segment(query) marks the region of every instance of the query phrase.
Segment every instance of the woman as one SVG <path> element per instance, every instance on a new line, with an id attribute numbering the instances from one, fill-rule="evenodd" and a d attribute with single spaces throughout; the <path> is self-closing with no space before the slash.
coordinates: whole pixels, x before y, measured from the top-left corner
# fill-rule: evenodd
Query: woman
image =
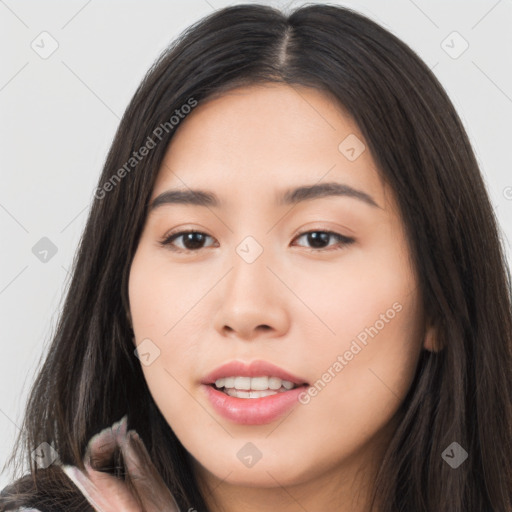
<path id="1" fill-rule="evenodd" d="M 69 291 L 55 339 L 30 396 L 24 424 L 26 454 L 46 442 L 60 457 L 43 471 L 29 458 L 32 473 L 3 491 L 0 511 L 22 506 L 48 510 L 141 510 L 222 511 L 281 510 L 504 512 L 512 510 L 512 323 L 510 281 L 493 212 L 469 140 L 450 100 L 428 67 L 401 41 L 370 20 L 344 7 L 308 5 L 287 16 L 267 6 L 239 5 L 217 11 L 189 29 L 151 68 L 125 113 L 105 165 L 78 254 Z"/>

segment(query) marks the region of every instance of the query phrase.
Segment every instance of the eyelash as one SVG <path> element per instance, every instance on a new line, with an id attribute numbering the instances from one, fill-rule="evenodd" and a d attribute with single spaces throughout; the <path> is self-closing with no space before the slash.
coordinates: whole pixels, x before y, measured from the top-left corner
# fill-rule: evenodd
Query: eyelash
<path id="1" fill-rule="evenodd" d="M 335 248 L 305 248 L 312 252 L 323 252 L 343 249 L 346 246 L 355 242 L 354 238 L 347 237 L 336 232 L 325 230 L 309 230 L 297 234 L 294 240 L 310 233 L 321 233 L 330 235 L 338 240 L 338 246 L 334 246 Z M 183 249 L 174 247 L 171 245 L 174 240 L 184 235 L 191 233 L 199 233 L 208 236 L 207 234 L 198 230 L 185 230 L 187 231 L 182 231 L 171 233 L 158 243 L 174 252 L 183 253 L 188 253 L 197 252 L 208 247 L 202 247 L 198 249 Z"/>

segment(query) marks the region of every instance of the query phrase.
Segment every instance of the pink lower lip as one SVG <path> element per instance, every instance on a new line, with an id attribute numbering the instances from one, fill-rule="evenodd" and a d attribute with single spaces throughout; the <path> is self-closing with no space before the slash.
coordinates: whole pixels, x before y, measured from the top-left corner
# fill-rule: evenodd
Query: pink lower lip
<path id="1" fill-rule="evenodd" d="M 260 425 L 272 422 L 292 408 L 298 401 L 298 396 L 307 386 L 303 385 L 293 389 L 265 397 L 250 399 L 232 397 L 216 389 L 211 385 L 206 385 L 202 384 L 201 386 L 204 390 L 215 411 L 225 418 L 239 424 L 250 425 Z"/>

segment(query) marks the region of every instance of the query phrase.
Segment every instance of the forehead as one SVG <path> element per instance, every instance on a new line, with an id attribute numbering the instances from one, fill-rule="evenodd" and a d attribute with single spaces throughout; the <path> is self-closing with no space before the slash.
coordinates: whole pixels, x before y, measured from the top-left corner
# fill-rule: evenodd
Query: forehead
<path id="1" fill-rule="evenodd" d="M 362 189 L 383 205 L 383 185 L 371 155 L 356 123 L 331 96 L 312 88 L 279 84 L 265 84 L 237 88 L 201 103 L 180 123 L 169 145 L 153 190 L 152 199 L 169 188 L 203 188 L 216 191 L 219 196 L 245 195 L 246 199 L 269 196 L 269 188 L 274 198 L 274 191 L 284 190 L 296 185 L 312 184 L 324 181 L 335 181 L 358 189 Z M 346 153 L 353 147 L 357 153 L 354 160 L 354 152 Z"/>

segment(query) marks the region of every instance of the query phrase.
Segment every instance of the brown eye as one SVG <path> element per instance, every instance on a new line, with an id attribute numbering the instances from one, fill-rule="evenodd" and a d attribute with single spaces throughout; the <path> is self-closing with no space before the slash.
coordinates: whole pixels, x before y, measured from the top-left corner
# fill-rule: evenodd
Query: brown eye
<path id="1" fill-rule="evenodd" d="M 305 236 L 307 241 L 311 246 L 306 248 L 316 251 L 339 249 L 354 242 L 355 239 L 343 236 L 343 235 L 330 231 L 313 230 L 302 233 L 295 238 L 299 239 Z M 333 245 L 328 242 L 334 238 L 338 242 Z M 327 249 L 327 247 L 333 247 L 333 249 Z"/>
<path id="2" fill-rule="evenodd" d="M 313 230 L 299 234 L 295 240 L 305 237 L 310 247 L 305 247 L 314 252 L 340 249 L 356 241 L 355 239 L 347 237 L 337 233 L 329 231 Z M 209 246 L 204 246 L 206 239 L 214 239 L 201 231 L 181 231 L 176 233 L 172 233 L 159 243 L 162 245 L 176 252 L 196 252 Z M 332 240 L 336 240 L 334 244 L 328 243 Z M 175 242 L 181 240 L 179 244 Z"/>
<path id="3" fill-rule="evenodd" d="M 192 251 L 197 251 L 200 249 L 204 248 L 205 239 L 212 237 L 202 232 L 198 231 L 182 231 L 170 235 L 160 242 L 163 246 L 169 247 L 172 250 L 179 252 Z M 176 246 L 175 241 L 181 239 L 182 239 L 181 245 Z"/>

